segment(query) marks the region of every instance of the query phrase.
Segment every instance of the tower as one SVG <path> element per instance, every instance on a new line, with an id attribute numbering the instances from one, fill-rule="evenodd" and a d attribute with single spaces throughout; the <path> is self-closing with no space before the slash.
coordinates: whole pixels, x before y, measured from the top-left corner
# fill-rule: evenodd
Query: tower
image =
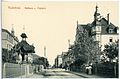
<path id="1" fill-rule="evenodd" d="M 44 56 L 46 59 L 46 46 L 44 46 Z"/>
<path id="2" fill-rule="evenodd" d="M 13 26 L 13 23 L 12 25 L 11 34 L 14 35 L 15 33 Z"/>
<path id="3" fill-rule="evenodd" d="M 94 16 L 94 20 L 97 21 L 100 17 L 100 13 L 98 11 L 98 6 L 96 4 Z"/>
<path id="4" fill-rule="evenodd" d="M 101 22 L 100 21 L 101 17 L 99 11 L 98 13 L 98 8 L 97 4 L 95 8 L 94 19 L 94 24 L 93 22 L 92 32 L 94 33 L 92 37 L 93 37 L 94 41 L 99 42 L 99 46 L 100 45 L 101 37 Z"/>
<path id="5" fill-rule="evenodd" d="M 70 48 L 70 40 L 68 40 L 68 44 Z"/>

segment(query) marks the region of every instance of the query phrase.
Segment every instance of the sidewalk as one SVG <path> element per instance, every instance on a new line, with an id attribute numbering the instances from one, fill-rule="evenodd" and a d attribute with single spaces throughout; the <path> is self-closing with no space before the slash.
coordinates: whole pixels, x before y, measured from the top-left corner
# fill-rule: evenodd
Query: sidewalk
<path id="1" fill-rule="evenodd" d="M 25 75 L 23 75 L 16 78 L 41 78 L 45 76 L 43 76 L 44 72 L 38 72 L 36 73 Z"/>
<path id="2" fill-rule="evenodd" d="M 34 74 L 31 74 L 27 75 L 22 75 L 15 78 L 28 78 L 28 77 L 33 75 Z"/>
<path id="3" fill-rule="evenodd" d="M 64 71 L 66 72 L 74 74 L 80 76 L 84 78 L 105 78 L 105 77 L 94 75 L 88 75 L 85 73 L 76 72 L 72 71 Z"/>

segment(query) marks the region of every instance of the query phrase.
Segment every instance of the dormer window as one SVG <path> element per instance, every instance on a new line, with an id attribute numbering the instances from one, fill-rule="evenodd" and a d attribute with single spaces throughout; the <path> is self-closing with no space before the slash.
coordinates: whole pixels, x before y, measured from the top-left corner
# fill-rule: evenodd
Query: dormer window
<path id="1" fill-rule="evenodd" d="M 109 29 L 109 33 L 113 33 L 113 29 Z"/>
<path id="2" fill-rule="evenodd" d="M 111 36 L 109 39 L 109 42 L 113 42 L 113 38 Z"/>

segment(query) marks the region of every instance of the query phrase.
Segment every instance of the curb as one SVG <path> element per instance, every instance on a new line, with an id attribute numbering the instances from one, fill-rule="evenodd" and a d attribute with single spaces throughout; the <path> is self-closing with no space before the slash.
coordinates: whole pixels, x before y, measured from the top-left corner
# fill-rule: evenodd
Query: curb
<path id="1" fill-rule="evenodd" d="M 64 72 L 72 73 L 76 75 L 80 76 L 84 78 L 90 78 L 85 76 L 84 76 L 71 71 L 66 71 Z"/>
<path id="2" fill-rule="evenodd" d="M 27 75 L 22 75 L 14 78 L 25 78 L 30 76 L 34 74 L 29 74 Z"/>

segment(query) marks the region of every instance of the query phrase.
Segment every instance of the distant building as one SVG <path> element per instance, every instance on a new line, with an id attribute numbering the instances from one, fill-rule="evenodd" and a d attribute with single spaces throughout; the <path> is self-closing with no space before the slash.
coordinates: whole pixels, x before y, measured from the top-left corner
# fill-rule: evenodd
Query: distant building
<path id="1" fill-rule="evenodd" d="M 10 51 L 12 47 L 18 43 L 19 41 L 17 37 L 16 38 L 15 33 L 13 29 L 12 29 L 10 33 L 7 29 L 2 29 L 2 48 L 5 49 L 9 50 Z"/>
<path id="2" fill-rule="evenodd" d="M 37 72 L 44 70 L 45 66 L 44 68 L 44 57 L 41 57 L 34 53 L 30 53 L 32 54 L 28 54 L 28 61 L 34 64 L 34 71 Z M 35 61 L 39 59 L 40 59 L 39 61 Z"/>
<path id="3" fill-rule="evenodd" d="M 56 57 L 55 59 L 55 64 L 54 65 L 56 69 L 58 66 L 58 61 Z"/>
<path id="4" fill-rule="evenodd" d="M 64 65 L 68 62 L 66 61 L 69 61 L 68 56 L 66 56 L 67 54 L 67 52 L 62 52 L 62 68 L 66 66 Z"/>
<path id="5" fill-rule="evenodd" d="M 58 55 L 56 59 L 55 57 L 55 67 L 62 67 L 62 56 L 60 55 Z"/>
<path id="6" fill-rule="evenodd" d="M 99 46 L 101 47 L 101 51 L 103 51 L 105 43 L 106 44 L 111 43 L 116 41 L 120 38 L 117 37 L 119 37 L 118 32 L 118 26 L 116 26 L 110 22 L 109 18 L 109 14 L 107 14 L 107 19 L 101 16 L 99 12 L 98 11 L 98 6 L 96 6 L 94 16 L 94 21 L 92 23 L 86 24 L 78 24 L 78 21 L 77 24 L 76 34 L 76 38 L 75 42 L 77 42 L 79 36 L 79 32 L 84 32 L 86 30 L 89 36 L 93 38 L 94 41 L 99 42 Z"/>

